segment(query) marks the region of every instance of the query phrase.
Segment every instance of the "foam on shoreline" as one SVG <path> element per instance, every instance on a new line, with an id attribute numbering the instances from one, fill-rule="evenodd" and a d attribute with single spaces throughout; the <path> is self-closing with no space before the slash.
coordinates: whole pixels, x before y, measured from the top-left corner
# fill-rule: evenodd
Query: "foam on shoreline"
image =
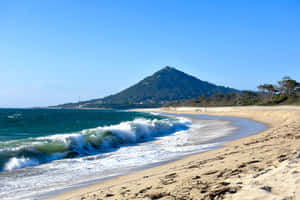
<path id="1" fill-rule="evenodd" d="M 9 171 L 26 167 L 33 166 L 65 158 L 70 158 L 79 157 L 102 153 L 110 149 L 119 147 L 123 145 L 135 144 L 151 140 L 157 137 L 183 130 L 188 130 L 191 123 L 188 119 L 176 117 L 178 118 L 156 119 L 152 119 L 138 118 L 132 121 L 121 122 L 120 124 L 82 130 L 82 131 L 69 134 L 59 134 L 42 137 L 8 141 L 4 142 L 0 142 L 0 171 Z"/>
<path id="2" fill-rule="evenodd" d="M 171 116 L 176 121 L 160 123 L 159 127 L 152 121 L 136 121 L 129 126 L 128 124 L 122 125 L 122 130 L 127 132 L 130 136 L 134 136 L 133 133 L 146 132 L 145 136 L 149 136 L 147 140 L 144 140 L 140 143 L 136 143 L 136 139 L 130 140 L 135 142 L 126 146 L 122 146 L 110 152 L 81 157 L 58 160 L 48 163 L 15 171 L 4 172 L 0 173 L 0 179 L 6 181 L 0 192 L 1 199 L 31 199 L 37 197 L 40 199 L 56 195 L 62 192 L 93 184 L 99 181 L 116 176 L 125 174 L 160 165 L 164 163 L 180 159 L 186 156 L 206 151 L 220 147 L 220 142 L 217 140 L 230 135 L 238 129 L 233 125 L 231 121 L 219 119 L 220 120 L 189 118 L 192 120 L 176 116 Z M 109 130 L 117 134 L 117 130 L 121 130 L 118 126 L 111 126 Z M 31 163 L 25 158 L 21 158 L 21 161 L 24 165 L 37 163 Z M 125 127 L 135 127 L 135 132 L 130 132 L 131 128 Z M 142 128 L 136 124 L 144 124 Z M 18 165 L 12 165 L 11 168 L 18 167 Z M 13 174 L 19 178 L 12 178 Z M 149 137 L 154 138 L 150 141 Z"/>
<path id="3" fill-rule="evenodd" d="M 225 148 L 218 149 L 200 154 L 190 156 L 180 160 L 153 168 L 119 177 L 102 182 L 57 196 L 53 199 L 59 200 L 84 198 L 89 199 L 143 199 L 159 197 L 169 199 L 182 198 L 187 199 L 191 198 L 196 199 L 208 199 L 212 197 L 223 199 L 228 199 L 237 200 L 242 198 L 247 199 L 296 199 L 300 197 L 298 180 L 299 176 L 296 159 L 300 160 L 300 144 L 298 139 L 300 138 L 300 107 L 289 107 L 287 108 L 283 107 L 241 107 L 211 108 L 208 110 L 200 108 L 178 109 L 172 108 L 171 112 L 182 114 L 204 114 L 216 116 L 231 116 L 251 119 L 268 124 L 268 130 L 253 135 L 236 140 L 231 140 L 227 142 Z M 168 110 L 152 109 L 146 111 L 162 112 Z M 224 137 L 220 141 L 226 141 Z"/>
<path id="4" fill-rule="evenodd" d="M 137 168 L 129 168 L 125 173 L 115 174 L 111 177 L 113 177 L 155 167 L 160 165 L 181 159 L 189 155 L 193 155 L 222 147 L 222 142 L 229 140 L 232 140 L 254 134 L 266 129 L 266 125 L 246 119 L 242 118 L 228 118 L 204 116 L 188 115 L 181 115 L 179 116 L 187 117 L 193 121 L 193 125 L 188 132 L 178 132 L 171 136 L 159 138 L 157 142 L 163 144 L 167 144 L 165 148 L 169 153 L 168 157 L 157 162 L 147 164 Z M 58 190 L 39 197 L 43 198 L 48 198 L 56 195 L 62 193 L 79 188 L 93 184 L 102 181 L 107 180 L 106 178 L 102 178 L 97 180 L 85 182 L 86 183 L 74 187 L 61 190 Z M 197 133 L 193 136 L 191 136 L 190 133 Z M 201 137 L 197 136 L 197 134 L 201 133 Z M 150 156 L 151 160 L 155 158 Z M 159 158 L 163 158 L 161 154 Z M 172 151 L 174 155 L 171 154 Z"/>

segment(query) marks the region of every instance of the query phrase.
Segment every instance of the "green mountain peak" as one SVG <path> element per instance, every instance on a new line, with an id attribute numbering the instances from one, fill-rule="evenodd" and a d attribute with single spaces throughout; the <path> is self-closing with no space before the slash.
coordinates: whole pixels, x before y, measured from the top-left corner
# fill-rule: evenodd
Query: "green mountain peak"
<path id="1" fill-rule="evenodd" d="M 165 66 L 165 67 L 130 87 L 116 94 L 105 97 L 101 99 L 97 99 L 79 103 L 75 104 L 67 104 L 72 106 L 80 104 L 81 107 L 90 107 L 113 108 L 123 108 L 146 107 L 156 107 L 164 105 L 166 103 L 179 100 L 183 100 L 187 99 L 196 98 L 204 94 L 204 95 L 209 96 L 215 93 L 221 93 L 225 94 L 227 93 L 238 92 L 238 90 L 226 87 L 216 85 L 199 79 L 195 77 L 185 73 L 173 67 Z"/>

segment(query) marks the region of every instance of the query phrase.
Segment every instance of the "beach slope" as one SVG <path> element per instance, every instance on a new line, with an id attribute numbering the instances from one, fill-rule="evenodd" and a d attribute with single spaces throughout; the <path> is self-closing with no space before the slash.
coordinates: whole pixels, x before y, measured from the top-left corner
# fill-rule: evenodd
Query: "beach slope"
<path id="1" fill-rule="evenodd" d="M 246 107 L 190 108 L 186 107 L 176 108 L 148 109 L 139 111 L 150 111 L 176 113 L 197 114 L 201 114 L 219 116 L 230 116 L 248 118 L 261 122 L 266 123 L 270 128 L 264 132 L 244 138 L 226 143 L 224 148 L 211 151 L 197 155 L 193 155 L 177 161 L 153 168 L 118 177 L 87 187 L 68 192 L 52 199 L 159 199 L 163 200 L 188 199 L 220 200 L 218 199 L 248 200 L 252 199 L 293 200 L 300 199 L 300 107 L 294 106 L 268 107 L 262 107 L 252 106 Z"/>

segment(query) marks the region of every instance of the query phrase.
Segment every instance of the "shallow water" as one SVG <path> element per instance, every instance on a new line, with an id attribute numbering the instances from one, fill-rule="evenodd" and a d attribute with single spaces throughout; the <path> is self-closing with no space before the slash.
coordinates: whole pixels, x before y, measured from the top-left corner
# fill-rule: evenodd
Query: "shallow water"
<path id="1" fill-rule="evenodd" d="M 266 128 L 264 125 L 250 120 L 238 118 L 216 118 L 204 116 L 194 116 L 193 120 L 176 116 L 166 117 L 164 116 L 145 114 L 143 112 L 144 118 L 139 117 L 127 122 L 123 122 L 106 126 L 101 126 L 96 129 L 86 129 L 89 131 L 99 131 L 103 134 L 103 128 L 107 127 L 104 132 L 108 130 L 120 135 L 124 135 L 134 140 L 124 140 L 128 142 L 118 143 L 111 142 L 118 146 L 110 145 L 106 146 L 105 151 L 92 151 L 91 155 L 86 154 L 78 156 L 56 160 L 42 164 L 16 170 L 8 170 L 0 173 L 0 199 L 40 199 L 55 195 L 61 192 L 91 184 L 95 182 L 119 175 L 147 168 L 184 157 L 184 156 L 201 152 L 220 147 L 220 142 L 237 138 L 256 133 Z M 81 130 L 81 134 L 85 134 Z"/>

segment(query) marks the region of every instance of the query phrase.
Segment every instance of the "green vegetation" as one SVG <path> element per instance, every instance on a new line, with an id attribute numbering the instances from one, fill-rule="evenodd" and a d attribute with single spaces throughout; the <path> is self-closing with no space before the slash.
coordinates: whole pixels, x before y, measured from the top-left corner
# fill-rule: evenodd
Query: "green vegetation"
<path id="1" fill-rule="evenodd" d="M 163 106 L 235 106 L 258 105 L 298 104 L 300 104 L 300 83 L 288 77 L 284 77 L 277 85 L 269 84 L 263 84 L 258 86 L 258 92 L 250 91 L 239 91 L 235 89 L 216 85 L 198 79 L 174 68 L 167 66 L 157 72 L 134 85 L 114 95 L 111 95 L 101 99 L 96 99 L 88 101 L 76 103 L 71 103 L 58 106 L 64 108 L 115 108 L 119 109 L 138 108 L 160 107 Z"/>
<path id="2" fill-rule="evenodd" d="M 225 94 L 238 92 L 240 91 L 230 88 L 216 85 L 198 79 L 174 68 L 167 66 L 157 72 L 134 85 L 114 95 L 108 96 L 102 99 L 96 99 L 88 101 L 76 103 L 72 103 L 59 106 L 60 107 L 78 107 L 103 108 L 119 108 L 117 109 L 136 108 L 159 107 L 167 103 L 174 101 L 179 101 L 198 97 L 202 95 L 210 96 L 215 93 L 220 93 Z"/>
<path id="3" fill-rule="evenodd" d="M 259 92 L 248 91 L 244 91 L 236 93 L 231 93 L 223 94 L 219 92 L 212 95 L 208 96 L 203 95 L 197 98 L 181 101 L 176 101 L 168 103 L 163 106 L 197 106 L 201 107 L 214 106 L 236 106 L 259 105 L 278 105 L 285 104 L 283 105 L 292 104 L 296 104 L 300 105 L 300 83 L 286 76 L 282 80 L 278 82 L 278 85 L 268 84 L 263 84 L 258 86 Z"/>

